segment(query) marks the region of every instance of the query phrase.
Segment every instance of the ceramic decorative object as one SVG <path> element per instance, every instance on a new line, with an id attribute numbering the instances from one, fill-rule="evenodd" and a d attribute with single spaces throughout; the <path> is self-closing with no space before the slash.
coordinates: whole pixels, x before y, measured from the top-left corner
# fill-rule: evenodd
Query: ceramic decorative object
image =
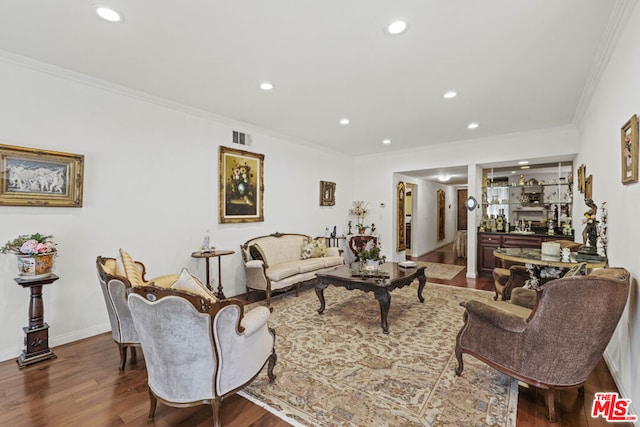
<path id="1" fill-rule="evenodd" d="M 53 267 L 53 260 L 57 254 L 56 243 L 52 240 L 53 236 L 49 235 L 43 235 L 39 233 L 28 235 L 21 235 L 11 241 L 7 242 L 4 246 L 0 248 L 0 253 L 12 253 L 16 255 L 19 275 L 34 278 L 50 275 Z"/>
<path id="2" fill-rule="evenodd" d="M 34 256 L 28 255 L 17 255 L 17 262 L 19 275 L 24 276 L 42 277 L 51 274 L 53 267 L 54 254 L 47 254 L 45 255 L 38 255 Z"/>

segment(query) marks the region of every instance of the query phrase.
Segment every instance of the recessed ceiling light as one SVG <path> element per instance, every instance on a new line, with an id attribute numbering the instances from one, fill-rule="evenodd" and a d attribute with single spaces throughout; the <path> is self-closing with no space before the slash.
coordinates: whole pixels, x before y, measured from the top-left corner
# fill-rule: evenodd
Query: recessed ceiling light
<path id="1" fill-rule="evenodd" d="M 269 91 L 273 89 L 274 87 L 272 83 L 268 82 L 262 82 L 259 87 L 263 90 L 265 91 Z"/>
<path id="2" fill-rule="evenodd" d="M 469 128 L 467 129 L 475 129 L 479 127 L 479 124 L 475 122 L 471 122 L 473 123 L 469 123 L 467 127 Z"/>
<path id="3" fill-rule="evenodd" d="M 96 14 L 103 19 L 110 22 L 116 23 L 120 23 L 124 21 L 124 18 L 122 14 L 111 8 L 106 7 L 102 6 L 98 6 L 96 9 Z"/>
<path id="4" fill-rule="evenodd" d="M 339 123 L 342 125 L 348 125 L 350 122 L 351 121 L 347 118 L 344 118 L 340 119 Z"/>
<path id="5" fill-rule="evenodd" d="M 438 179 L 441 182 L 446 182 L 450 180 L 451 176 L 439 176 Z"/>
<path id="6" fill-rule="evenodd" d="M 529 166 L 521 166 L 520 169 L 528 169 L 531 167 Z"/>
<path id="7" fill-rule="evenodd" d="M 529 161 L 519 161 L 518 164 L 521 165 L 525 165 L 529 163 Z"/>
<path id="8" fill-rule="evenodd" d="M 449 91 L 445 93 L 444 92 L 443 98 L 448 99 L 455 98 L 457 96 L 457 92 L 453 91 Z"/>
<path id="9" fill-rule="evenodd" d="M 406 30 L 407 28 L 407 24 L 405 21 L 401 20 L 396 20 L 387 26 L 387 32 L 392 35 L 395 35 L 400 34 Z"/>
<path id="10" fill-rule="evenodd" d="M 391 142 L 391 140 L 389 139 L 385 139 L 381 142 L 384 144 L 390 144 Z"/>

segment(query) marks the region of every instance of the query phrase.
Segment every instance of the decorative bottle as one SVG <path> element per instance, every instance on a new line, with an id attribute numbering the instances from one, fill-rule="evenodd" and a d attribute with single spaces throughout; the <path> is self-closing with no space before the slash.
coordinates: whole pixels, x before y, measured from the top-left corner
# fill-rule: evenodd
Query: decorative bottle
<path id="1" fill-rule="evenodd" d="M 499 212 L 496 217 L 496 232 L 503 232 L 503 224 L 502 209 L 500 209 Z"/>
<path id="2" fill-rule="evenodd" d="M 204 236 L 202 244 L 201 249 L 200 249 L 202 253 L 205 253 L 210 251 L 210 237 L 209 230 L 206 230 L 206 232 Z"/>

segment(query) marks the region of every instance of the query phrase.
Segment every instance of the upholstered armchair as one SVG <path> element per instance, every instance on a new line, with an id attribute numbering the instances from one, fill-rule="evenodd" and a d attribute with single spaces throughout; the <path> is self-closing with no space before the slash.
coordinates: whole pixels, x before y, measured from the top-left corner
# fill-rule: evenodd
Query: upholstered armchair
<path id="1" fill-rule="evenodd" d="M 533 309 L 502 301 L 489 302 L 471 301 L 462 304 L 466 309 L 464 315 L 464 324 L 457 336 L 455 352 L 458 363 L 456 374 L 463 375 L 463 353 L 469 354 L 501 372 L 533 386 L 545 389 L 550 422 L 556 422 L 554 395 L 556 389 L 579 388 L 583 392 L 583 384 L 601 357 L 617 325 L 628 298 L 630 274 L 624 269 L 620 268 L 599 269 L 586 276 L 565 277 L 547 282 L 539 293 Z M 520 299 L 520 295 L 514 295 L 512 301 Z"/>
<path id="2" fill-rule="evenodd" d="M 502 260 L 502 268 L 498 267 L 493 270 L 492 275 L 494 279 L 494 284 L 495 294 L 494 301 L 499 298 L 503 301 L 508 301 L 511 297 L 512 291 L 516 288 L 522 287 L 530 277 L 530 275 L 524 265 L 518 263 Z M 582 244 L 567 240 L 555 240 L 554 243 L 558 243 L 561 249 L 568 248 L 573 252 L 577 251 Z M 548 280 L 543 280 L 542 283 L 546 282 Z"/>
<path id="3" fill-rule="evenodd" d="M 514 288 L 522 287 L 531 276 L 524 265 L 511 265 L 508 269 L 500 268 L 495 268 L 492 273 L 494 280 L 494 286 L 495 292 L 494 301 L 499 298 L 503 301 L 508 301 L 511 297 L 511 293 Z"/>
<path id="4" fill-rule="evenodd" d="M 127 351 L 131 348 L 131 356 L 135 357 L 135 350 L 139 345 L 138 335 L 132 321 L 127 301 L 127 289 L 132 288 L 132 282 L 142 284 L 147 283 L 145 276 L 145 266 L 140 262 L 131 260 L 130 268 L 135 269 L 140 280 L 130 280 L 127 276 L 123 262 L 115 259 L 98 256 L 96 262 L 99 283 L 104 297 L 114 340 L 118 346 L 120 357 L 119 371 L 124 371 L 127 358 Z M 176 281 L 179 276 L 172 274 L 150 279 L 156 283 L 163 284 L 170 284 Z"/>
<path id="5" fill-rule="evenodd" d="M 150 286 L 132 287 L 128 298 L 130 310 L 138 332 L 147 367 L 150 402 L 149 420 L 153 420 L 158 399 L 166 405 L 179 407 L 212 404 L 214 426 L 220 426 L 220 414 L 222 400 L 252 381 L 268 362 L 267 373 L 271 383 L 275 378 L 273 371 L 276 360 L 274 331 L 268 327 L 269 309 L 263 306 L 257 307 L 245 314 L 243 304 L 233 299 L 217 301 L 187 292 Z"/>

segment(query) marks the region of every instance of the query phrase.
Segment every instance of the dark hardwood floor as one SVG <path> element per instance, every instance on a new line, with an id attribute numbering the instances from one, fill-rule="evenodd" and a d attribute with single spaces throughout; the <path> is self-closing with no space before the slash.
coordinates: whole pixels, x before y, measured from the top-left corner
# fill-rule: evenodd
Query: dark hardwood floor
<path id="1" fill-rule="evenodd" d="M 212 408 L 204 405 L 191 408 L 173 408 L 158 404 L 155 421 L 147 424 L 146 418 L 149 405 L 144 358 L 140 350 L 135 358 L 128 359 L 125 372 L 118 372 L 118 352 L 109 332 L 83 340 L 54 348 L 58 359 L 41 362 L 20 370 L 13 359 L 0 363 L 0 426 L 146 426 L 212 426 Z M 560 422 L 554 425 L 547 422 L 544 392 L 520 385 L 517 417 L 517 425 L 523 427 L 536 426 L 583 426 L 592 427 L 609 425 L 602 418 L 592 419 L 590 413 L 594 392 L 618 391 L 605 364 L 602 360 L 586 382 L 584 396 L 579 396 L 576 390 L 561 391 L 556 399 Z M 222 407 L 222 425 L 231 427 L 262 426 L 289 426 L 285 422 L 241 397 L 234 395 L 224 400 Z M 465 269 L 450 281 L 432 280 L 456 286 L 493 290 L 492 281 L 487 278 L 467 279 Z M 455 257 L 451 251 L 444 247 L 419 258 L 424 261 L 465 265 L 465 259 Z M 260 297 L 260 293 L 252 293 L 252 301 Z M 618 427 L 632 424 L 617 423 Z"/>

